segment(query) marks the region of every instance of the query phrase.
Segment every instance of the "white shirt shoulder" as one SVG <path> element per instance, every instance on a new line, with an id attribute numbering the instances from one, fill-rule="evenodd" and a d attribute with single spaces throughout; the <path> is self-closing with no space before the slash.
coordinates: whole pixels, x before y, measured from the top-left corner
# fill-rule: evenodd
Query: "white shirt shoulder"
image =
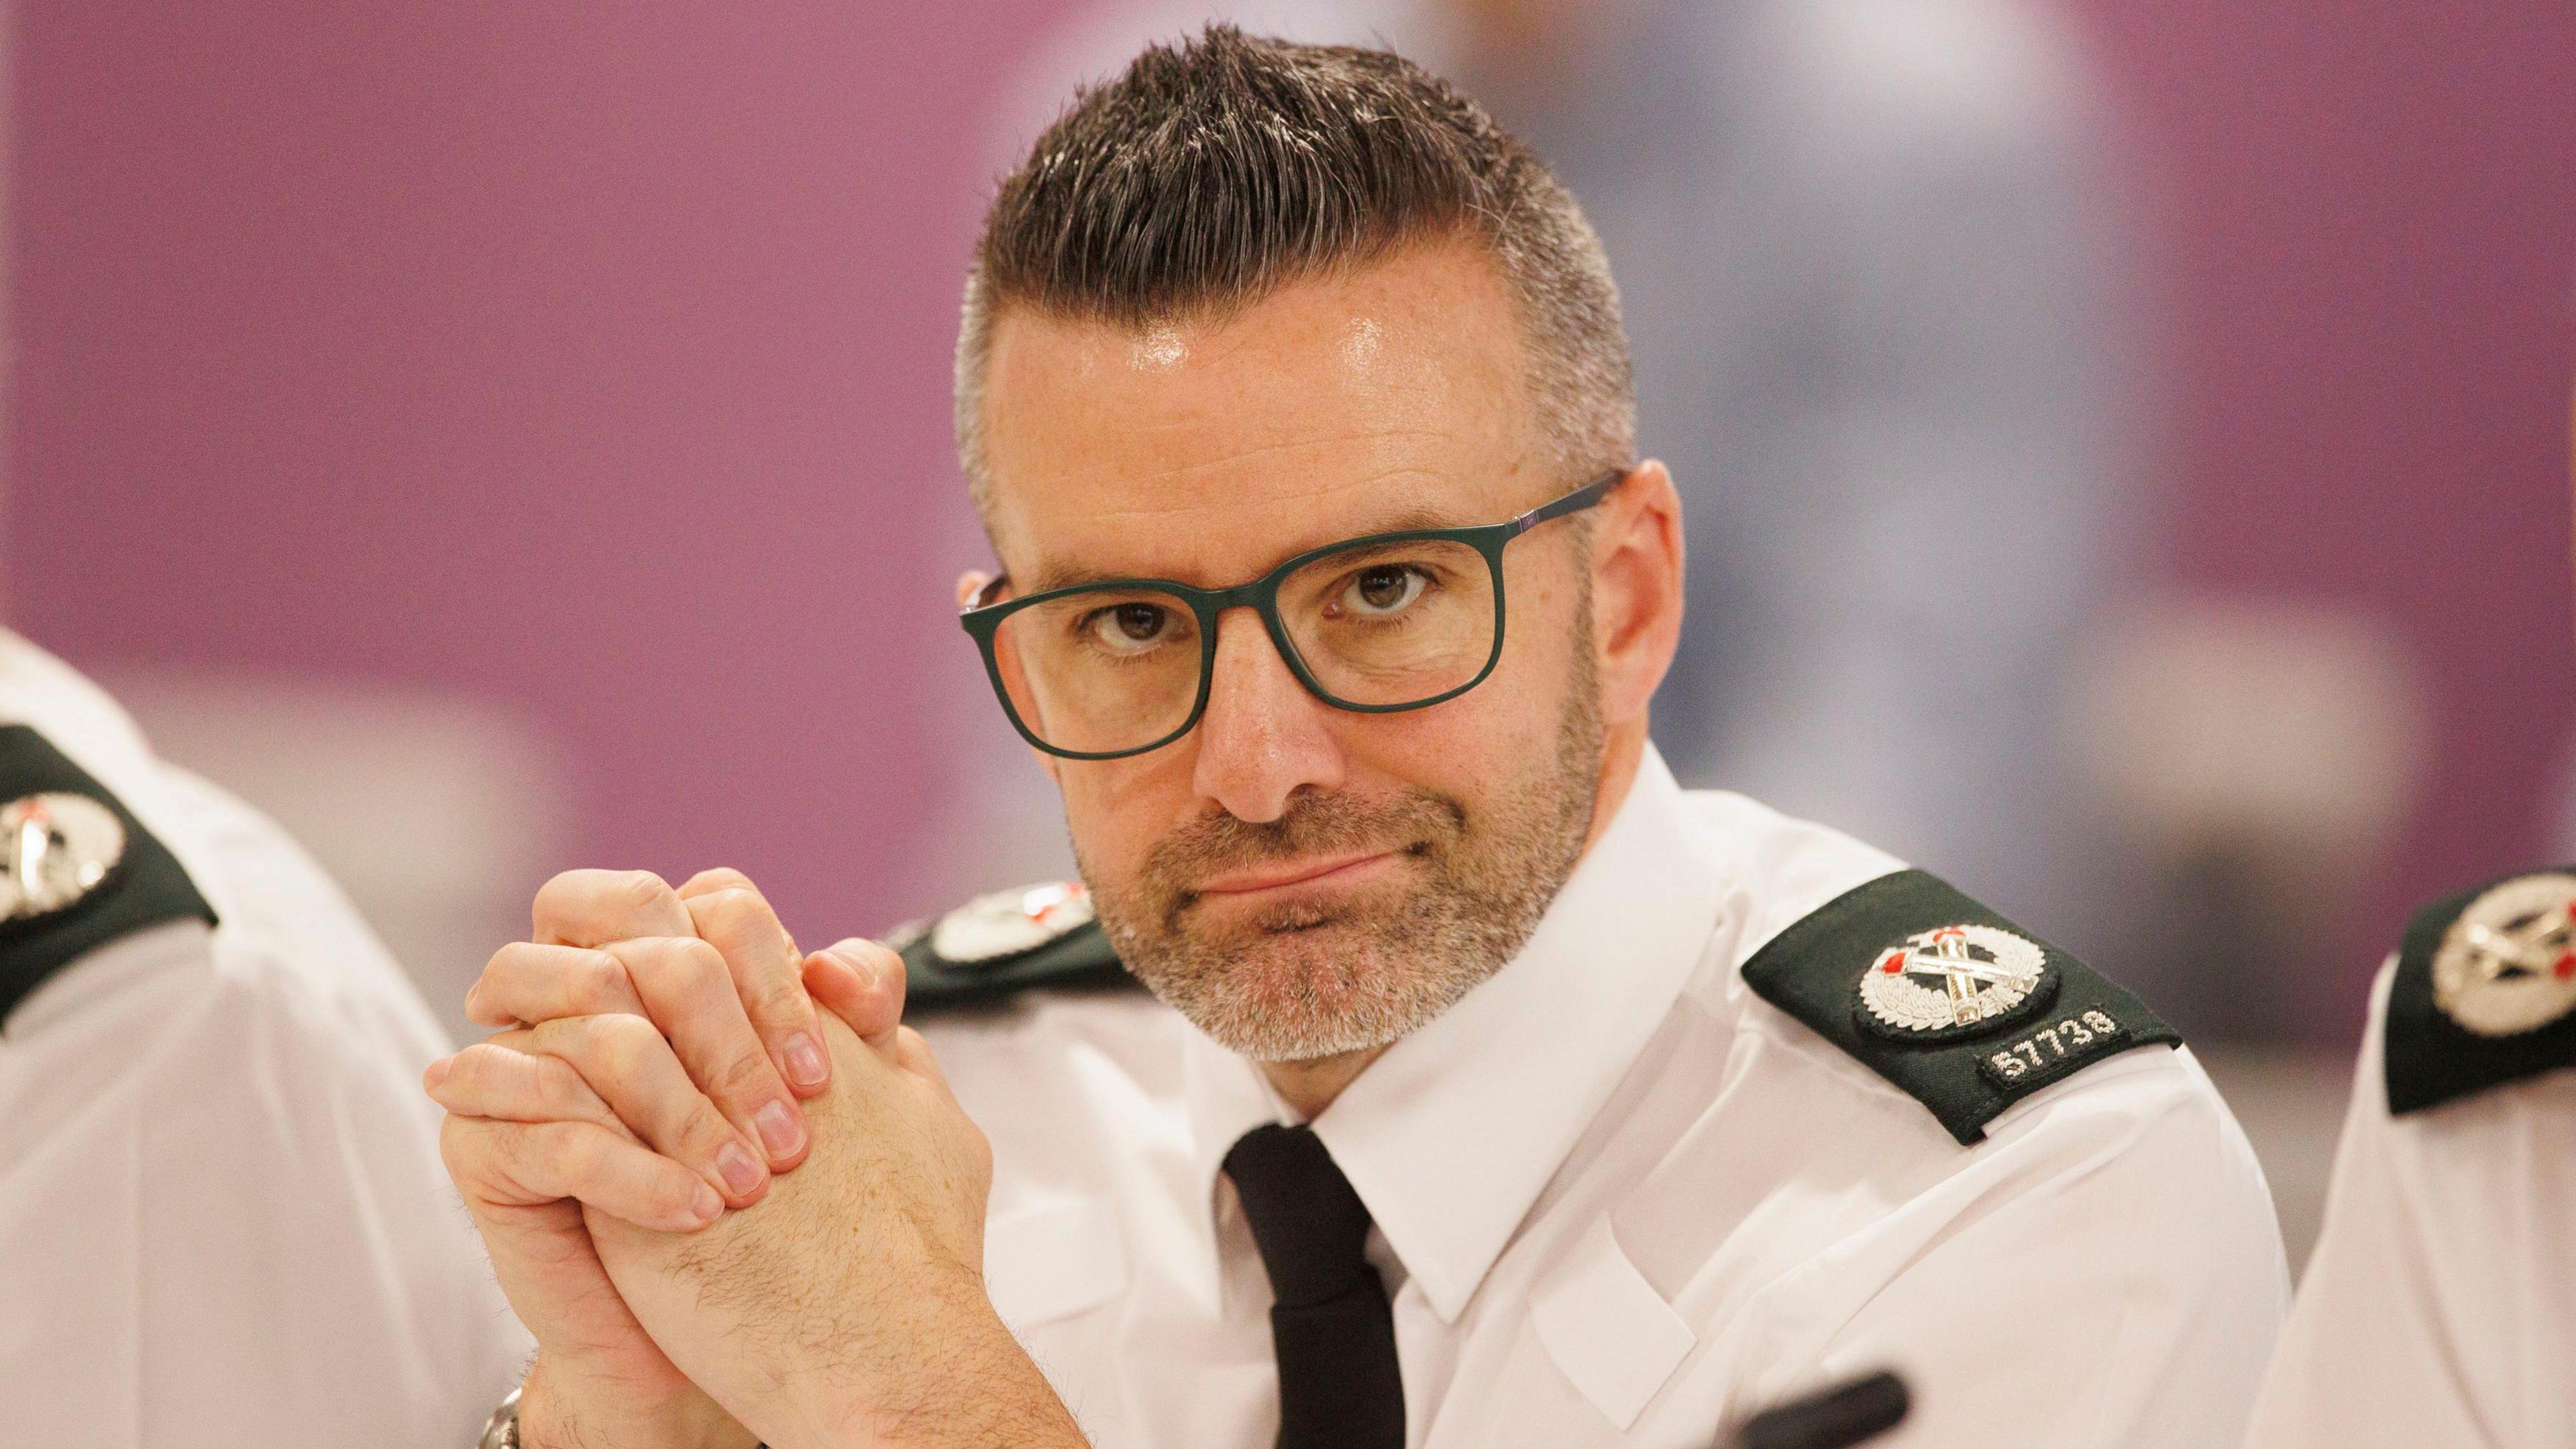
<path id="1" fill-rule="evenodd" d="M 515 1378 L 526 1349 L 437 1158 L 437 1112 L 418 1087 L 421 1068 L 449 1048 L 417 995 L 332 883 L 278 827 L 214 787 L 156 759 L 119 709 L 65 666 L 13 636 L 0 635 L 0 718 L 30 725 L 116 799 L 178 862 L 219 923 L 176 919 L 111 939 L 59 966 L 10 1013 L 0 1034 L 0 1280 L 0 1378 L 45 1389 L 17 1399 L 11 1428 L 37 1442 L 149 1445 L 241 1440 L 310 1445 L 463 1443 Z"/>
<path id="2" fill-rule="evenodd" d="M 1418 1036 L 1398 1044 L 1315 1123 L 1385 1235 L 1414 1444 L 1707 1443 L 1715 1426 L 1844 1375 L 1891 1366 L 1913 1381 L 1918 1427 L 1893 1443 L 2233 1444 L 2288 1298 L 2279 1239 L 2252 1151 L 2189 1052 L 2155 1044 L 2109 1057 L 2024 1097 L 1964 1147 L 1920 1101 L 1749 988 L 1741 968 L 1779 934 L 1901 865 L 1881 852 L 1733 795 L 1680 793 L 1658 763 L 1515 961 Z M 1189 1420 L 1165 1401 L 1196 1381 L 1208 1400 L 1259 1399 L 1268 1367 L 1260 1281 L 1211 1164 L 1242 1129 L 1278 1112 L 1250 1072 L 1148 996 L 1036 993 L 988 1014 L 937 1021 L 925 1029 L 963 1103 L 993 1138 L 997 1167 L 986 1263 L 994 1300 L 1105 1444 L 1221 1443 L 1262 1441 L 1258 1407 Z"/>
<path id="3" fill-rule="evenodd" d="M 2576 1071 L 2550 1071 L 2471 1091 L 2401 1115 L 2390 1112 L 2387 1028 L 2400 965 L 2392 959 L 2374 983 L 2368 1025 L 2334 1165 L 2321 1233 L 2264 1390 L 2249 1444 L 2265 1449 L 2374 1443 L 2511 1445 L 2555 1449 L 2576 1445 L 2576 1243 L 2565 1227 L 2576 1206 Z"/>

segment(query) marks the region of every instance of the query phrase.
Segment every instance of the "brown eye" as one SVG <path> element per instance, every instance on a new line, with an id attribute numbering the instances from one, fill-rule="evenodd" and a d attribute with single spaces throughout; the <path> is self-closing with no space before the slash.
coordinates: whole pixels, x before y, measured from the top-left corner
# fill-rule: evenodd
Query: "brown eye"
<path id="1" fill-rule="evenodd" d="M 1401 610 L 1415 601 L 1423 591 L 1427 580 L 1421 570 L 1408 565 L 1387 564 L 1368 567 L 1353 575 L 1345 591 L 1346 605 L 1351 612 L 1366 617 L 1385 617 Z"/>
<path id="2" fill-rule="evenodd" d="M 1091 617 L 1091 631 L 1098 642 L 1116 652 L 1133 653 L 1160 641 L 1171 632 L 1170 610 L 1163 606 L 1145 602 L 1130 602 L 1101 609 Z"/>

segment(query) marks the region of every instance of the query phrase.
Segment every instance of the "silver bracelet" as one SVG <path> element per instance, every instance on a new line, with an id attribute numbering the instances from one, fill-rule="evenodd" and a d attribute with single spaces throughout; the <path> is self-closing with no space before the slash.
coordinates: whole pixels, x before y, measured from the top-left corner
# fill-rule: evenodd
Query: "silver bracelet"
<path id="1" fill-rule="evenodd" d="M 501 1402 L 489 1419 L 477 1442 L 477 1449 L 520 1449 L 519 1427 L 520 1389 L 514 1388 Z"/>

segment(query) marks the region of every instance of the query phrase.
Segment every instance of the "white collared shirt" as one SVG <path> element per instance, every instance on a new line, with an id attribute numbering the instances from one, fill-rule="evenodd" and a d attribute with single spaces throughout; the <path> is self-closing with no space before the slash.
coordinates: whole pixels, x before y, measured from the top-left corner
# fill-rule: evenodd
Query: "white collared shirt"
<path id="1" fill-rule="evenodd" d="M 0 630 L 0 721 L 30 724 L 117 798 L 178 859 L 221 923 L 184 920 L 134 931 L 63 965 L 9 1014 L 0 1035 L 0 1443 L 111 1449 L 253 1445 L 311 1449 L 460 1449 L 518 1378 L 528 1349 L 439 1161 L 438 1112 L 418 1087 L 422 1068 L 449 1048 L 416 994 L 326 876 L 270 822 L 210 786 L 155 759 L 124 712 L 60 661 Z"/>
<path id="2" fill-rule="evenodd" d="M 2260 1402 L 2249 1444 L 2261 1449 L 2335 1449 L 2373 1445 L 2495 1446 L 2499 1449 L 2576 1449 L 2576 1071 L 2561 1070 L 2503 1085 L 2401 1117 L 2389 1114 L 2383 1038 L 2395 965 L 2392 961 L 2376 982 L 2352 1098 L 2337 1152 L 2322 1229 Z"/>
<path id="3" fill-rule="evenodd" d="M 2020 1101 L 1963 1148 L 1920 1103 L 1750 991 L 1738 968 L 1783 927 L 1899 863 L 1851 840 L 1724 793 L 1684 793 L 1651 753 L 1628 797 L 1515 960 L 1444 1015 L 1378 1059 L 1312 1124 L 1375 1218 L 1416 1449 L 1645 1444 L 1705 1449 L 1723 1423 L 1840 1378 L 1892 1366 L 1912 1382 L 1914 1418 L 1886 1444 L 2225 1445 L 2238 1441 L 2288 1298 L 2280 1240 L 2254 1155 L 2190 1053 L 2153 1045 L 2112 1058 Z M 993 1140 L 997 1164 L 985 1268 L 995 1303 L 1100 1449 L 1267 1449 L 1277 1426 L 1265 1271 L 1219 1162 L 1243 1131 L 1283 1115 L 1258 1072 L 1149 999 L 1039 994 L 994 1017 L 932 1022 L 927 1034 L 962 1102 Z"/>

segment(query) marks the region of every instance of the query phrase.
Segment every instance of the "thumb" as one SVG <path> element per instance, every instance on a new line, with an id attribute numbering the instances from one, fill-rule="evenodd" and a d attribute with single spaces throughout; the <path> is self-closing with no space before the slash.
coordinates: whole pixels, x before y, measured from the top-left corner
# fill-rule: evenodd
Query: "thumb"
<path id="1" fill-rule="evenodd" d="M 886 1045 L 881 1039 L 899 1025 L 905 998 L 905 971 L 901 956 L 874 942 L 851 937 L 806 957 L 803 967 L 803 982 L 817 1004 L 839 1017 L 854 1033 L 876 1046 Z"/>

